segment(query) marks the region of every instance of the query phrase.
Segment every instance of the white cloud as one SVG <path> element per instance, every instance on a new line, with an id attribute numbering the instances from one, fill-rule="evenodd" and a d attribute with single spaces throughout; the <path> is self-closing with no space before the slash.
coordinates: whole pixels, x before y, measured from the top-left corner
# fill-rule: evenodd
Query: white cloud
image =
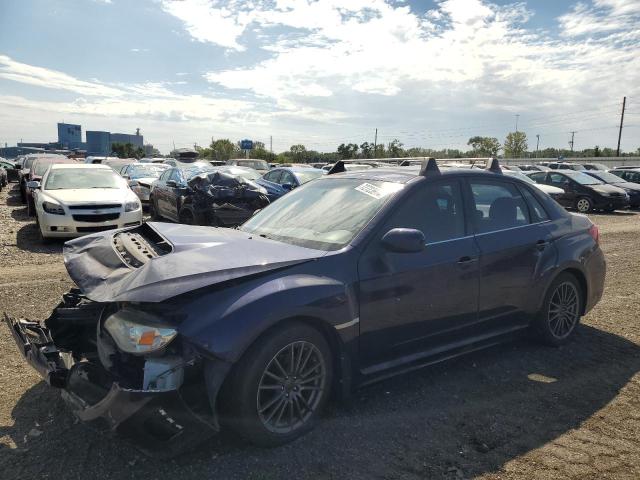
<path id="1" fill-rule="evenodd" d="M 434 8 L 419 15 L 406 2 L 387 0 L 158 0 L 158 6 L 181 22 L 193 41 L 222 47 L 227 68 L 210 70 L 204 75 L 213 94 L 177 94 L 173 87 L 181 82 L 149 82 L 138 84 L 107 84 L 96 79 L 82 80 L 63 73 L 21 63 L 0 55 L 0 78 L 78 94 L 75 103 L 37 102 L 21 97 L 0 97 L 5 106 L 15 101 L 18 108 L 42 108 L 50 112 L 129 119 L 144 118 L 174 125 L 188 120 L 188 128 L 202 128 L 206 124 L 217 131 L 280 133 L 279 138 L 328 148 L 343 135 L 345 141 L 363 139 L 363 126 L 379 125 L 386 135 L 397 135 L 408 144 L 434 146 L 432 142 L 446 142 L 464 145 L 469 134 L 486 134 L 490 132 L 466 127 L 470 124 L 495 125 L 497 117 L 512 120 L 512 113 L 521 113 L 521 123 L 526 129 L 527 119 L 580 111 L 590 107 L 610 112 L 623 95 L 640 98 L 640 0 L 587 0 L 575 4 L 553 24 L 537 29 L 526 24 L 540 6 L 534 1 L 498 5 L 485 0 L 437 0 Z M 567 117 L 566 125 L 547 121 L 548 129 L 562 139 L 562 129 L 591 128 L 605 123 L 596 112 L 589 117 Z M 611 113 L 605 124 L 615 124 L 616 113 Z M 536 129 L 545 127 L 544 121 L 530 122 Z M 199 75 L 195 72 L 180 71 L 175 76 Z"/>
<path id="2" fill-rule="evenodd" d="M 107 96 L 116 97 L 124 94 L 120 89 L 113 88 L 98 82 L 89 82 L 80 80 L 62 72 L 26 64 L 15 61 L 9 57 L 4 55 L 0 55 L 0 78 L 6 79 L 41 87 L 53 89 L 65 90 L 89 96 Z"/>

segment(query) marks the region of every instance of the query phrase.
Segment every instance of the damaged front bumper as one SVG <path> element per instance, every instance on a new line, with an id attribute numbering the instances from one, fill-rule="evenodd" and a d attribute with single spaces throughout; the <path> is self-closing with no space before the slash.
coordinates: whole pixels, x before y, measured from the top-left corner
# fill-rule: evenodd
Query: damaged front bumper
<path id="1" fill-rule="evenodd" d="M 74 359 L 73 353 L 60 350 L 54 343 L 49 329 L 36 322 L 24 321 L 5 315 L 5 320 L 22 355 L 50 386 L 62 389 L 62 398 L 70 405 L 77 418 L 133 439 L 138 447 L 149 454 L 176 455 L 211 437 L 219 430 L 218 422 L 208 398 L 204 382 L 185 382 L 179 389 L 165 390 L 148 390 L 124 387 L 104 369 L 98 360 Z"/>

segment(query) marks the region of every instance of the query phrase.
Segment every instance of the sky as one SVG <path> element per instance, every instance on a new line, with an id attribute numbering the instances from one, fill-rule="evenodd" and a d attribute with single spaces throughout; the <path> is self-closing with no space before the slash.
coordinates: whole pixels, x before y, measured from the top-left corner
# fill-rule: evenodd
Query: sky
<path id="1" fill-rule="evenodd" d="M 377 127 L 379 144 L 398 138 L 406 147 L 465 148 L 471 135 L 495 136 L 501 141 L 515 128 L 526 133 L 532 150 L 539 134 L 541 147 L 567 148 L 573 130 L 576 149 L 616 146 L 622 99 L 628 97 L 621 149 L 632 152 L 640 147 L 640 0 L 531 0 L 525 1 L 437 0 L 0 0 L 0 143 L 56 141 L 56 122 L 80 123 L 83 129 L 133 133 L 139 127 L 146 140 L 167 154 L 172 148 L 209 144 L 212 138 L 255 139 L 280 152 L 297 143 L 318 151 L 334 151 L 340 143 L 374 142 Z"/>

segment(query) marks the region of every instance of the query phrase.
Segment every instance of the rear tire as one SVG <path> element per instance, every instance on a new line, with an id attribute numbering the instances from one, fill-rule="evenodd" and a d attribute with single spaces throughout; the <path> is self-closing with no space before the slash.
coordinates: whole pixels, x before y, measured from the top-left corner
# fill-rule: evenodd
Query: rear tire
<path id="1" fill-rule="evenodd" d="M 546 345 L 559 346 L 569 341 L 579 324 L 582 312 L 585 293 L 575 276 L 569 273 L 561 273 L 552 283 L 548 289 L 544 299 L 542 307 L 535 320 L 534 325 L 539 337 Z"/>
<path id="2" fill-rule="evenodd" d="M 576 206 L 575 206 L 577 211 L 584 214 L 589 212 L 592 211 L 593 207 L 593 203 L 590 198 L 586 197 L 580 197 L 576 202 Z"/>
<path id="3" fill-rule="evenodd" d="M 316 423 L 330 395 L 333 376 L 333 363 L 331 350 L 323 335 L 313 327 L 302 323 L 288 323 L 269 332 L 250 348 L 230 372 L 221 392 L 221 403 L 224 422 L 241 437 L 259 446 L 270 447 L 281 445 L 292 441 L 311 430 Z"/>
<path id="4" fill-rule="evenodd" d="M 179 213 L 179 223 L 189 225 L 197 225 L 195 214 L 192 209 L 188 206 L 183 206 Z"/>

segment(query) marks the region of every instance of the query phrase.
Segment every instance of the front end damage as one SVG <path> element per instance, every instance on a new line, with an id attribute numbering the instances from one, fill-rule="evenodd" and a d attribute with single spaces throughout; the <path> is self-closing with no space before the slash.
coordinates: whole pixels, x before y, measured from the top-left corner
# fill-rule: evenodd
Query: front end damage
<path id="1" fill-rule="evenodd" d="M 241 177 L 229 175 L 220 171 L 196 176 L 188 181 L 193 194 L 190 200 L 193 207 L 196 224 L 212 226 L 233 227 L 240 225 L 250 218 L 256 210 L 262 209 L 270 203 L 266 194 L 260 186 L 252 182 L 247 181 Z"/>
<path id="2" fill-rule="evenodd" d="M 151 350 L 154 339 L 139 337 L 143 352 L 128 352 L 123 350 L 106 327 L 104 322 L 122 321 L 123 304 L 91 302 L 77 290 L 71 290 L 43 324 L 6 317 L 5 319 L 22 354 L 49 385 L 62 390 L 62 396 L 79 419 L 100 425 L 125 436 L 133 437 L 140 448 L 151 454 L 176 455 L 209 438 L 219 430 L 213 402 L 230 365 L 220 360 L 209 358 L 178 335 L 165 345 Z"/>

